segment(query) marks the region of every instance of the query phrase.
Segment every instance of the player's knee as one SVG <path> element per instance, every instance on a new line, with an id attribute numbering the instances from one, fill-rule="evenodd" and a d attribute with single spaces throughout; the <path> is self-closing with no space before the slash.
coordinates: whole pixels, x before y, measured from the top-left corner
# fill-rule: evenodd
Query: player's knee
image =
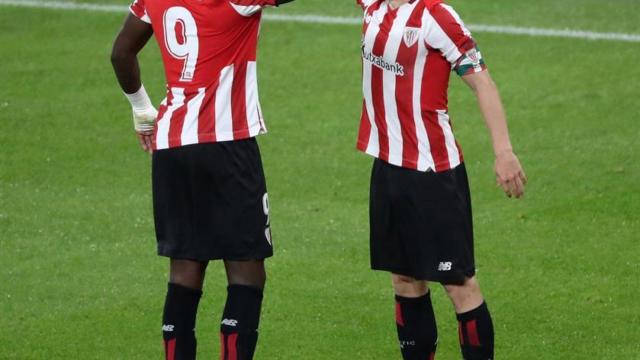
<path id="1" fill-rule="evenodd" d="M 227 274 L 227 280 L 230 285 L 239 285 L 250 286 L 260 288 L 264 288 L 266 281 L 266 272 L 264 266 L 264 262 L 261 260 L 257 261 L 225 261 L 225 266 Z"/>
<path id="2" fill-rule="evenodd" d="M 202 289 L 207 263 L 188 260 L 172 259 L 170 263 L 170 269 L 169 282 L 189 288 L 196 289 Z"/>
<path id="3" fill-rule="evenodd" d="M 471 310 L 481 304 L 483 300 L 479 284 L 475 277 L 465 279 L 464 283 L 460 285 L 444 285 L 445 291 L 455 306 L 457 311 L 459 312 Z"/>
<path id="4" fill-rule="evenodd" d="M 426 294 L 428 290 L 428 285 L 426 281 L 418 280 L 408 276 L 400 275 L 396 274 L 392 274 L 392 282 L 395 293 L 400 296 L 407 297 L 418 297 L 422 296 Z"/>

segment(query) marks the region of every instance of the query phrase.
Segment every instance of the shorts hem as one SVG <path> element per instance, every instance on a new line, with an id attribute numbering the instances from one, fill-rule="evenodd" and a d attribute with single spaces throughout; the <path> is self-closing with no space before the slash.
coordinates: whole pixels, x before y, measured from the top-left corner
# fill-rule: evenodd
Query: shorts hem
<path id="1" fill-rule="evenodd" d="M 371 269 L 375 271 L 383 271 L 395 274 L 411 277 L 417 280 L 441 283 L 444 285 L 459 285 L 463 284 L 465 279 L 473 277 L 476 273 L 475 269 L 468 270 L 451 275 L 444 276 L 440 274 L 435 274 L 426 272 L 416 272 L 405 269 L 400 269 L 379 265 L 371 265 Z"/>
<path id="2" fill-rule="evenodd" d="M 206 261 L 224 260 L 233 261 L 243 261 L 260 260 L 264 260 L 273 256 L 273 253 L 269 254 L 258 254 L 243 256 L 212 255 L 208 256 L 197 255 L 181 253 L 174 253 L 166 251 L 158 251 L 157 255 L 162 257 L 166 257 L 172 259 L 190 260 L 203 262 Z"/>

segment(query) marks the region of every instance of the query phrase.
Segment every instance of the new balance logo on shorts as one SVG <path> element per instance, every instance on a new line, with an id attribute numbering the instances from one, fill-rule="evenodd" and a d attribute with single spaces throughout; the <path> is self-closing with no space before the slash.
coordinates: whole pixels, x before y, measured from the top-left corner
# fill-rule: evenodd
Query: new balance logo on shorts
<path id="1" fill-rule="evenodd" d="M 452 268 L 452 262 L 440 262 L 438 267 L 438 271 L 450 271 Z"/>
<path id="2" fill-rule="evenodd" d="M 162 331 L 165 332 L 173 332 L 174 330 L 174 325 L 163 325 L 162 327 Z"/>
<path id="3" fill-rule="evenodd" d="M 237 325 L 238 321 L 234 319 L 226 319 L 226 318 L 222 320 L 221 324 L 224 325 L 234 327 L 238 326 Z"/>

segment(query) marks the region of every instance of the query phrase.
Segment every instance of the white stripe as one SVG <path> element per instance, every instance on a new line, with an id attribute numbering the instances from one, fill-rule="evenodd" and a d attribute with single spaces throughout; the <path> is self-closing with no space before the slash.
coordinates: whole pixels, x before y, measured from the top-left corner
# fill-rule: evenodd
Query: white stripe
<path id="1" fill-rule="evenodd" d="M 184 121 L 181 136 L 181 144 L 186 145 L 198 143 L 198 132 L 200 109 L 205 96 L 205 88 L 199 88 L 197 93 L 187 104 L 187 110 Z"/>
<path id="2" fill-rule="evenodd" d="M 418 144 L 418 162 L 417 166 L 419 171 L 426 171 L 430 169 L 435 170 L 435 164 L 431 153 L 429 140 L 422 115 L 422 101 L 421 97 L 422 85 L 422 79 L 427 58 L 427 50 L 424 42 L 423 35 L 421 32 L 418 44 L 418 49 L 417 58 L 414 70 L 413 91 L 413 109 L 414 121 L 416 128 L 416 135 Z M 426 21 L 426 15 L 423 15 L 422 22 Z"/>
<path id="3" fill-rule="evenodd" d="M 481 24 L 467 24 L 471 31 L 480 32 L 541 37 L 576 38 L 574 39 L 634 42 L 640 42 L 640 34 L 585 31 L 580 30 L 539 28 Z M 99 12 L 110 12 L 123 13 L 128 11 L 128 6 L 101 4 L 75 3 L 60 1 L 12 0 L 0 0 L 0 6 L 12 6 L 69 10 L 85 10 Z M 283 22 L 314 23 L 329 25 L 333 24 L 344 25 L 362 25 L 362 17 L 339 17 L 316 15 L 311 14 L 303 15 L 264 14 L 263 19 L 270 21 Z"/>
<path id="4" fill-rule="evenodd" d="M 438 121 L 443 131 L 450 165 L 452 169 L 460 164 L 460 155 L 458 149 L 456 145 L 455 140 L 452 129 L 450 125 L 449 117 L 446 111 L 438 110 Z"/>
<path id="5" fill-rule="evenodd" d="M 364 61 L 363 64 L 363 92 L 367 114 L 371 126 L 367 148 L 365 152 L 375 157 L 379 156 L 380 148 L 379 144 L 378 129 L 375 120 L 376 113 L 373 104 L 373 98 L 371 82 L 372 82 L 372 69 L 373 65 L 369 62 Z M 375 40 L 379 32 L 379 28 L 373 21 L 380 22 L 386 11 L 382 7 L 371 14 L 371 23 L 370 23 L 365 34 L 364 47 L 365 45 L 364 51 L 368 53 L 372 53 Z"/>
<path id="6" fill-rule="evenodd" d="M 387 127 L 387 133 L 389 140 L 389 157 L 388 162 L 394 165 L 402 166 L 403 158 L 403 142 L 402 131 L 397 107 L 396 92 L 396 86 L 397 74 L 391 71 L 383 71 L 383 95 Z M 398 11 L 397 16 L 394 20 L 385 48 L 383 56 L 385 60 L 395 63 L 398 55 L 400 46 L 403 40 L 405 27 L 409 17 L 415 5 L 413 6 L 403 6 Z"/>
<path id="7" fill-rule="evenodd" d="M 233 140 L 232 100 L 232 88 L 234 76 L 234 67 L 233 64 L 222 69 L 220 73 L 219 84 L 216 92 L 215 107 L 216 118 L 215 119 L 215 127 L 216 139 L 219 141 L 226 141 Z"/>
<path id="8" fill-rule="evenodd" d="M 262 120 L 260 117 L 257 79 L 257 67 L 255 61 L 249 61 L 247 64 L 245 89 L 246 89 L 246 107 L 248 127 L 250 133 L 249 135 L 253 137 L 261 133 L 265 133 L 266 129 Z"/>
<path id="9" fill-rule="evenodd" d="M 172 97 L 172 101 L 160 120 L 158 122 L 157 126 L 156 147 L 158 150 L 163 149 L 167 149 L 169 146 L 169 134 L 171 119 L 174 112 L 179 108 L 184 105 L 184 88 L 171 88 Z"/>
<path id="10" fill-rule="evenodd" d="M 429 12 L 425 12 L 426 16 L 426 43 L 431 47 L 440 50 L 445 58 L 451 63 L 454 64 L 462 55 L 456 43 L 449 36 L 435 19 Z"/>

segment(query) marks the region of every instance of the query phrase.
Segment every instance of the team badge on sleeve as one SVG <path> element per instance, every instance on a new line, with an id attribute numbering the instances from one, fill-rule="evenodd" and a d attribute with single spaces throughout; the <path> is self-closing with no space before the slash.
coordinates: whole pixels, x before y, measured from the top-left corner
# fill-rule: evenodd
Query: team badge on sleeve
<path id="1" fill-rule="evenodd" d="M 404 33 L 403 39 L 406 46 L 408 47 L 412 47 L 417 41 L 419 37 L 419 34 L 420 28 L 408 27 L 406 27 Z"/>
<path id="2" fill-rule="evenodd" d="M 473 73 L 477 73 L 487 69 L 485 64 L 481 53 L 477 47 L 473 47 L 465 53 L 461 57 L 455 65 L 454 70 L 461 76 Z"/>
<path id="3" fill-rule="evenodd" d="M 470 60 L 472 65 L 474 66 L 478 66 L 480 63 L 481 58 L 480 54 L 475 47 L 466 52 L 466 57 Z"/>

